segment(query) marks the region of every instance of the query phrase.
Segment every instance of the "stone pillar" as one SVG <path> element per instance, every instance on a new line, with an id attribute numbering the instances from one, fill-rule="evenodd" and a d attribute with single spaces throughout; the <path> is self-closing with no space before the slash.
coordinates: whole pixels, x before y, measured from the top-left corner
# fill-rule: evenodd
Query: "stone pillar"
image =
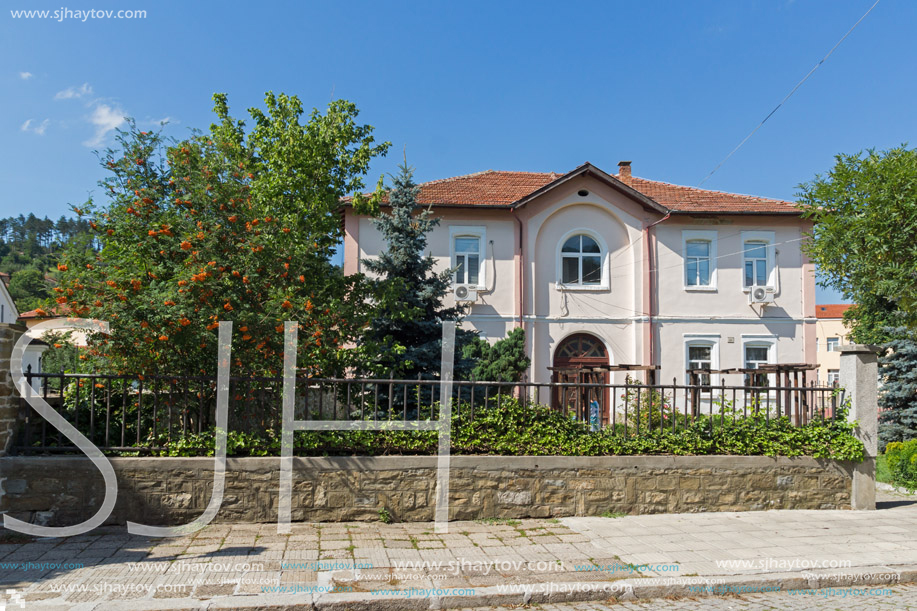
<path id="1" fill-rule="evenodd" d="M 13 347 L 21 335 L 26 331 L 26 327 L 18 324 L 0 323 L 0 456 L 6 454 L 17 430 L 20 405 L 19 393 L 14 386 L 10 369 L 10 359 Z"/>
<path id="2" fill-rule="evenodd" d="M 865 445 L 865 458 L 856 468 L 853 475 L 851 498 L 852 509 L 861 510 L 875 510 L 875 468 L 877 452 L 878 416 L 877 394 L 878 378 L 878 354 L 883 350 L 879 346 L 853 344 L 839 347 L 841 352 L 839 378 L 840 386 L 844 388 L 851 405 L 848 419 L 858 421 L 856 435 Z"/>

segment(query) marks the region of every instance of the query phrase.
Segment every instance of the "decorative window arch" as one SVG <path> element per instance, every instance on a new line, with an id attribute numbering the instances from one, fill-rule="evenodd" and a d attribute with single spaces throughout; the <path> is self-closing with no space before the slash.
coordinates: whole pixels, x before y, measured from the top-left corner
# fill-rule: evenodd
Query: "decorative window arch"
<path id="1" fill-rule="evenodd" d="M 554 353 L 554 367 L 560 367 L 574 365 L 596 365 L 609 363 L 609 357 L 607 349 L 601 339 L 589 333 L 575 333 L 561 341 Z"/>
<path id="2" fill-rule="evenodd" d="M 557 286 L 561 289 L 588 290 L 607 290 L 609 286 L 608 251 L 605 242 L 599 234 L 587 229 L 576 229 L 565 234 L 558 243 L 556 260 L 557 278 Z"/>

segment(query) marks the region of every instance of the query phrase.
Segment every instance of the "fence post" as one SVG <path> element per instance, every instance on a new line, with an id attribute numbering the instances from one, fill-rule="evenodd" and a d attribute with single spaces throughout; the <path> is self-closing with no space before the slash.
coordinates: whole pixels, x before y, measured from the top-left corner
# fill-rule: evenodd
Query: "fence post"
<path id="1" fill-rule="evenodd" d="M 25 326 L 19 324 L 4 323 L 0 325 L 0 456 L 6 455 L 13 441 L 18 428 L 18 417 L 20 406 L 19 392 L 14 388 L 10 367 L 10 360 L 13 348 L 18 339 L 26 330 Z"/>
<path id="2" fill-rule="evenodd" d="M 859 423 L 855 434 L 865 445 L 865 459 L 854 468 L 851 495 L 851 508 L 857 510 L 872 510 L 876 509 L 875 498 L 875 470 L 877 451 L 878 408 L 877 401 L 878 371 L 878 353 L 883 350 L 878 346 L 854 344 L 840 347 L 840 385 L 844 388 L 851 405 L 847 420 L 855 420 Z"/>

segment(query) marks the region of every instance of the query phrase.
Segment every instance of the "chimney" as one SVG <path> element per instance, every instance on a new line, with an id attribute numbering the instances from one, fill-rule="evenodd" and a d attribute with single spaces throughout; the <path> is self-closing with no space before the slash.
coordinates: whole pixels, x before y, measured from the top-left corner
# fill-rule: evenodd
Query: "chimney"
<path id="1" fill-rule="evenodd" d="M 631 178 L 631 161 L 620 161 L 618 164 L 618 169 L 619 167 L 617 178 L 622 179 Z"/>

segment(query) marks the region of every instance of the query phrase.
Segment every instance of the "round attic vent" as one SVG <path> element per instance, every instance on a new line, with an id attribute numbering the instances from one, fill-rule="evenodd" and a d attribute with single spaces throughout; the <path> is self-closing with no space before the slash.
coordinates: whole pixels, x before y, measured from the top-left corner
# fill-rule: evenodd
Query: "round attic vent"
<path id="1" fill-rule="evenodd" d="M 588 190 L 583 189 L 578 191 L 578 195 L 581 197 L 585 197 L 589 195 L 589 194 Z"/>

